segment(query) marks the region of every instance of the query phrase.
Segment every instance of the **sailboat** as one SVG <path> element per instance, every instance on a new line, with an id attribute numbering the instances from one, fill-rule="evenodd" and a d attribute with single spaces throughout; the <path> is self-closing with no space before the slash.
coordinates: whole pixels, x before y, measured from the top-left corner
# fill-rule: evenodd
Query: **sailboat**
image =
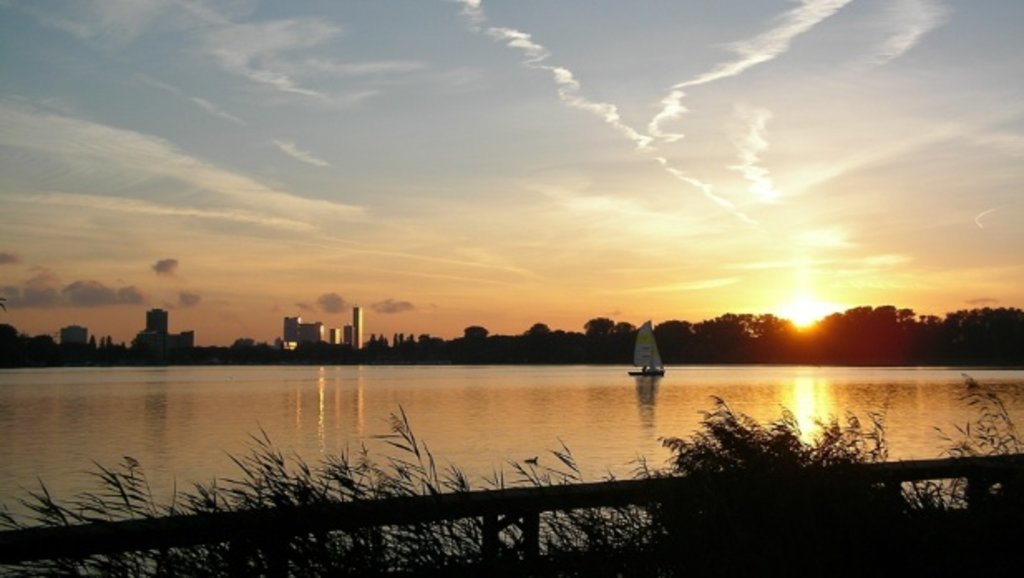
<path id="1" fill-rule="evenodd" d="M 639 329 L 635 344 L 633 365 L 642 369 L 635 371 L 628 371 L 630 376 L 663 376 L 665 372 L 657 346 L 651 323 L 648 319 Z"/>

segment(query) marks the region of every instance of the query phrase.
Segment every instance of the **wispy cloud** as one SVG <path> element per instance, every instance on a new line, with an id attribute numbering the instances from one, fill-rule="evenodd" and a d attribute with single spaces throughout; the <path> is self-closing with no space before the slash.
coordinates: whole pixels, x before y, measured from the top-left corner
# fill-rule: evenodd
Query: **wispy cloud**
<path id="1" fill-rule="evenodd" d="M 19 6 L 46 26 L 61 30 L 79 39 L 107 46 L 122 47 L 155 30 L 189 33 L 200 39 L 199 47 L 227 72 L 278 92 L 305 97 L 340 106 L 351 106 L 379 93 L 375 90 L 363 89 L 340 95 L 306 85 L 309 79 L 406 74 L 427 67 L 423 62 L 408 60 L 388 60 L 364 62 L 339 62 L 323 57 L 301 57 L 303 52 L 319 47 L 341 35 L 342 29 L 325 19 L 311 17 L 272 20 L 251 23 L 234 21 L 233 17 L 243 16 L 252 11 L 244 6 L 249 2 L 218 4 L 189 0 L 80 0 L 59 11 L 40 8 L 29 2 Z M 175 88 L 162 85 L 212 115 L 240 125 L 247 123 L 204 98 L 183 94 Z"/>
<path id="2" fill-rule="evenodd" d="M 46 9 L 39 3 L 23 3 L 22 8 L 30 13 L 45 25 L 61 30 L 78 38 L 114 46 L 122 46 L 130 43 L 156 25 L 174 3 L 164 0 L 130 1 L 82 0 L 72 3 L 68 11 L 61 13 Z"/>
<path id="3" fill-rule="evenodd" d="M 256 84 L 268 87 L 278 92 L 311 98 L 335 106 L 352 106 L 379 94 L 379 90 L 368 87 L 357 87 L 340 94 L 325 89 L 308 86 L 313 81 L 322 83 L 328 79 L 375 78 L 407 74 L 427 68 L 424 62 L 412 60 L 382 60 L 345 62 L 306 53 L 323 46 L 343 35 L 343 29 L 325 19 L 309 18 L 293 18 L 254 23 L 228 23 L 215 27 L 206 34 L 202 48 L 215 59 L 224 70 Z"/>
<path id="4" fill-rule="evenodd" d="M 674 85 L 661 103 L 663 108 L 648 123 L 648 132 L 651 136 L 671 143 L 683 137 L 681 133 L 666 132 L 662 127 L 663 123 L 680 118 L 687 109 L 682 103 L 685 88 L 703 85 L 727 78 L 736 76 L 753 67 L 772 61 L 788 51 L 793 40 L 811 29 L 840 10 L 853 0 L 803 0 L 800 5 L 779 17 L 779 24 L 773 28 L 752 38 L 734 43 L 731 47 L 738 57 L 732 60 L 720 63 L 708 71 Z"/>
<path id="5" fill-rule="evenodd" d="M 728 167 L 738 172 L 750 183 L 749 191 L 762 201 L 769 202 L 777 201 L 781 195 L 776 188 L 768 170 L 761 165 L 760 154 L 768 148 L 768 142 L 766 138 L 766 128 L 768 120 L 772 117 L 770 110 L 760 108 L 738 108 L 736 114 L 743 125 L 742 133 L 734 138 L 734 142 L 739 158 L 739 163 Z"/>
<path id="6" fill-rule="evenodd" d="M 519 282 L 513 282 L 505 280 L 483 277 L 473 277 L 469 276 L 439 273 L 428 271 L 418 271 L 390 268 L 392 269 L 381 269 L 365 268 L 361 270 L 366 273 L 384 273 L 390 275 L 410 277 L 422 279 L 455 281 L 461 283 L 478 284 L 492 286 L 498 286 L 510 288 L 519 286 Z M 401 255 L 415 259 L 421 258 L 419 256 L 411 255 Z"/>
<path id="7" fill-rule="evenodd" d="M 727 277 L 725 278 L 717 278 L 641 287 L 607 291 L 607 293 L 618 294 L 637 294 L 683 292 L 702 291 L 721 288 L 737 283 L 741 280 L 736 277 Z"/>
<path id="8" fill-rule="evenodd" d="M 309 58 L 300 61 L 291 63 L 292 70 L 297 70 L 305 74 L 323 75 L 342 78 L 359 77 L 368 77 L 384 75 L 405 74 L 420 71 L 428 67 L 423 62 L 410 60 L 389 60 L 350 62 L 342 62 L 321 58 Z"/>
<path id="9" fill-rule="evenodd" d="M 289 156 L 301 162 L 311 165 L 321 167 L 330 167 L 329 163 L 317 157 L 310 152 L 299 148 L 294 142 L 283 140 L 274 140 L 273 143 L 277 148 Z"/>
<path id="10" fill-rule="evenodd" d="M 950 10 L 935 0 L 899 0 L 887 3 L 884 9 L 887 22 L 891 22 L 900 29 L 893 34 L 880 46 L 871 60 L 874 64 L 882 64 L 898 58 L 916 46 L 927 33 L 945 24 Z"/>
<path id="11" fill-rule="evenodd" d="M 1004 155 L 1016 158 L 1024 159 L 1024 134 L 1001 131 L 986 131 L 967 135 L 973 144 L 990 148 L 994 151 Z"/>
<path id="12" fill-rule="evenodd" d="M 89 195 L 61 193 L 43 193 L 20 201 L 36 204 L 59 206 L 108 212 L 115 212 L 164 217 L 183 217 L 239 223 L 295 232 L 310 231 L 315 228 L 306 222 L 268 216 L 235 209 L 212 210 L 189 207 L 179 207 L 166 205 L 135 199 Z"/>
<path id="13" fill-rule="evenodd" d="M 70 117 L 46 113 L 0 101 L 0 145 L 28 153 L 45 161 L 43 165 L 61 167 L 56 185 L 73 178 L 80 189 L 91 180 L 97 190 L 121 190 L 135 197 L 130 199 L 84 194 L 64 194 L 53 188 L 37 199 L 42 202 L 89 206 L 104 206 L 112 209 L 154 214 L 183 215 L 232 220 L 289 229 L 311 229 L 316 219 L 353 220 L 362 219 L 363 210 L 359 207 L 329 201 L 310 199 L 271 188 L 247 176 L 222 169 L 184 153 L 163 139 Z M 144 200 L 148 188 L 159 182 L 162 194 L 160 204 Z M 37 190 L 49 179 L 40 173 L 34 186 Z M 167 183 L 175 183 L 178 195 L 168 194 Z M 201 201 L 203 206 L 183 206 Z M 196 191 L 206 193 L 197 198 Z"/>
<path id="14" fill-rule="evenodd" d="M 485 20 L 485 16 L 482 9 L 481 0 L 450 0 L 462 5 L 461 13 L 478 32 Z"/>
<path id="15" fill-rule="evenodd" d="M 222 110 L 218 107 L 205 99 L 197 97 L 188 97 L 188 100 L 200 108 L 213 116 L 221 118 L 242 126 L 246 125 L 246 122 L 235 116 Z"/>
<path id="16" fill-rule="evenodd" d="M 853 258 L 802 258 L 782 260 L 762 260 L 725 265 L 725 268 L 732 270 L 802 270 L 819 268 L 833 270 L 837 270 L 841 267 L 852 268 L 863 268 L 875 270 L 882 268 L 893 268 L 902 266 L 914 260 L 910 255 L 902 254 L 879 254 Z"/>
<path id="17" fill-rule="evenodd" d="M 339 35 L 341 30 L 337 27 L 322 20 L 309 18 L 297 18 L 253 24 L 235 24 L 222 27 L 209 33 L 205 41 L 205 50 L 215 57 L 222 67 L 227 71 L 245 78 L 252 82 L 268 86 L 282 92 L 317 98 L 326 101 L 331 99 L 325 93 L 302 86 L 287 72 L 288 66 L 279 59 L 285 54 L 316 46 Z"/>
<path id="18" fill-rule="evenodd" d="M 214 117 L 220 118 L 244 127 L 247 123 L 238 117 L 223 110 L 214 104 L 207 100 L 199 97 L 187 95 L 181 89 L 161 81 L 155 79 L 147 75 L 138 75 L 137 77 L 141 82 L 174 95 L 187 101 Z"/>

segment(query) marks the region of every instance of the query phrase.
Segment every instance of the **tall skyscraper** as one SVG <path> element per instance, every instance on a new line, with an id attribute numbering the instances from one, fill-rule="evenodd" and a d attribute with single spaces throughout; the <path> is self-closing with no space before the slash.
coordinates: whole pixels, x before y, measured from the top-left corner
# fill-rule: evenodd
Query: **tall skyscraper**
<path id="1" fill-rule="evenodd" d="M 169 326 L 168 321 L 168 314 L 166 310 L 160 309 L 152 309 L 146 312 L 146 327 L 145 331 L 160 334 L 167 334 Z"/>
<path id="2" fill-rule="evenodd" d="M 353 307 L 353 319 L 352 323 L 353 333 L 353 341 L 352 345 L 354 349 L 361 349 L 363 342 L 363 334 L 364 330 L 362 309 L 359 306 Z"/>
<path id="3" fill-rule="evenodd" d="M 169 334 L 169 316 L 167 311 L 162 309 L 151 309 L 146 312 L 146 328 L 137 334 L 135 342 L 143 348 L 151 361 L 166 362 L 172 352 L 176 352 L 193 348 L 195 343 L 195 331 L 188 331 L 178 334 Z"/>
<path id="4" fill-rule="evenodd" d="M 283 322 L 283 341 L 286 342 L 297 343 L 300 339 L 300 326 L 302 323 L 302 318 L 297 316 L 295 317 L 284 317 Z"/>

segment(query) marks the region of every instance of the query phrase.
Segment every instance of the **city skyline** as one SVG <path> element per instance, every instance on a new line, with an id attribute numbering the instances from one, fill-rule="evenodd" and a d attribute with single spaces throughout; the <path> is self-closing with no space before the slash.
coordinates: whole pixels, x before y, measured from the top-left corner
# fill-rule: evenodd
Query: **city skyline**
<path id="1" fill-rule="evenodd" d="M 284 349 L 293 349 L 303 342 L 325 342 L 335 345 L 349 345 L 356 349 L 361 349 L 365 343 L 364 330 L 365 329 L 362 308 L 356 305 L 351 308 L 351 323 L 333 327 L 326 326 L 320 321 L 304 322 L 301 316 L 284 316 L 281 335 L 277 340 Z"/>
<path id="2" fill-rule="evenodd" d="M 228 345 L 237 337 L 273 342 L 284 316 L 307 316 L 337 327 L 360 303 L 375 333 L 457 337 L 466 326 L 481 325 L 496 334 L 520 334 L 536 322 L 577 332 L 588 319 L 701 321 L 727 313 L 770 313 L 802 322 L 850 307 L 892 305 L 935 316 L 966 308 L 1024 306 L 1024 230 L 1014 225 L 1024 213 L 1024 129 L 1022 4 L 1008 0 L 966 5 L 937 0 L 626 3 L 451 0 L 288 6 L 258 0 L 22 3 L 0 0 L 0 175 L 0 320 L 28 334 L 52 334 L 70 323 L 130 343 L 145 309 L 165 308 L 204 345 Z"/>

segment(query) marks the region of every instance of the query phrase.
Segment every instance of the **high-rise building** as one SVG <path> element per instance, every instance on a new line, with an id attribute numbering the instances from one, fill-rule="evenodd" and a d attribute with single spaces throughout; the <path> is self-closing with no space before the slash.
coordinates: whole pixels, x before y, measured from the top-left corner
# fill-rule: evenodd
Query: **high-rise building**
<path id="1" fill-rule="evenodd" d="M 363 321 L 363 313 L 360 307 L 353 307 L 352 336 L 352 345 L 354 349 L 361 349 L 363 344 L 363 334 L 364 330 Z"/>
<path id="2" fill-rule="evenodd" d="M 343 344 L 347 345 L 352 346 L 353 342 L 353 329 L 352 325 L 345 325 L 343 328 Z"/>
<path id="3" fill-rule="evenodd" d="M 283 317 L 283 333 L 281 341 L 281 347 L 289 350 L 294 349 L 301 343 L 319 343 L 325 341 L 326 335 L 326 329 L 322 322 L 315 322 L 309 323 L 303 322 L 301 317 Z"/>
<path id="4" fill-rule="evenodd" d="M 283 324 L 283 341 L 286 342 L 296 343 L 300 341 L 300 326 L 302 323 L 301 317 L 284 317 Z"/>
<path id="5" fill-rule="evenodd" d="M 329 334 L 328 341 L 331 345 L 338 345 L 343 343 L 342 338 L 343 338 L 341 329 L 337 328 L 330 328 L 328 334 Z"/>
<path id="6" fill-rule="evenodd" d="M 193 348 L 195 343 L 195 336 L 194 331 L 187 331 L 180 334 L 169 334 L 169 319 L 168 312 L 162 309 L 152 309 L 146 312 L 146 329 L 137 334 L 135 342 L 145 350 L 152 361 L 164 362 L 168 360 L 170 353 L 179 350 L 185 350 Z"/>
<path id="7" fill-rule="evenodd" d="M 63 327 L 60 331 L 60 344 L 86 344 L 88 341 L 88 330 L 84 327 L 73 325 L 71 326 Z"/>
<path id="8" fill-rule="evenodd" d="M 299 326 L 299 342 L 319 343 L 324 340 L 324 325 L 320 322 L 316 322 L 312 323 L 301 323 Z"/>
<path id="9" fill-rule="evenodd" d="M 166 310 L 160 309 L 152 309 L 146 312 L 146 332 L 161 334 L 167 334 L 169 326 L 168 321 L 168 314 Z"/>

